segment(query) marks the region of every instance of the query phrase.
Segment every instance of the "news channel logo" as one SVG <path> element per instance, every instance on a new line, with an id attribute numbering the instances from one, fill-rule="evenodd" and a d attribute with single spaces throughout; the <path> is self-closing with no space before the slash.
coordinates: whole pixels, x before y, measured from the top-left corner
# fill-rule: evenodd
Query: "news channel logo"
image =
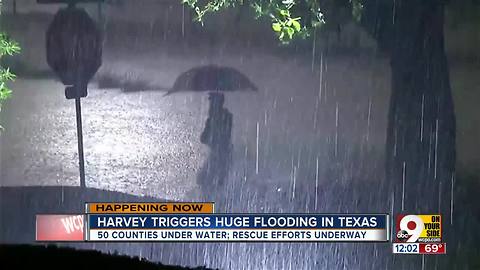
<path id="1" fill-rule="evenodd" d="M 419 215 L 403 214 L 399 214 L 396 219 L 396 233 L 394 238 L 396 243 L 438 243 L 442 242 L 442 218 L 440 214 Z"/>

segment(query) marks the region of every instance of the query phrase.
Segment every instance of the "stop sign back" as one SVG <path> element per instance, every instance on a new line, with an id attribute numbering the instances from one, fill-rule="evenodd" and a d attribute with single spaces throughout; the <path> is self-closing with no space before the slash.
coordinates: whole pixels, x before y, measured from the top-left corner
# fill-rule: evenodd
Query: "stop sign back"
<path id="1" fill-rule="evenodd" d="M 87 85 L 102 64 L 102 37 L 95 23 L 90 17 L 86 11 L 80 8 L 70 6 L 70 7 L 59 10 L 55 16 L 47 31 L 46 38 L 47 58 L 47 62 L 66 87 L 65 94 L 67 99 L 72 99 L 87 96 Z"/>

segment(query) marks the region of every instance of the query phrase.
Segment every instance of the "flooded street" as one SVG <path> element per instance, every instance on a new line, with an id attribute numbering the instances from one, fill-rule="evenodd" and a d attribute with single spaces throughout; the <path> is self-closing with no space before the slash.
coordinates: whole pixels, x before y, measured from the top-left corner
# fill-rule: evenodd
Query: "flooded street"
<path id="1" fill-rule="evenodd" d="M 309 71 L 309 63 L 298 64 L 296 73 L 278 65 L 283 61 L 266 55 L 236 66 L 248 71 L 259 88 L 259 92 L 226 94 L 226 107 L 234 114 L 232 136 L 235 160 L 230 182 L 246 181 L 264 189 L 281 190 L 287 195 L 293 169 L 299 185 L 316 177 L 319 185 L 332 180 L 323 179 L 334 172 L 337 163 L 371 151 L 381 155 L 382 148 L 379 143 L 384 135 L 386 93 L 381 93 L 381 86 L 389 82 L 370 81 L 344 82 L 339 77 L 341 72 L 354 72 L 347 65 L 358 65 L 355 60 L 335 59 L 320 71 Z M 200 137 L 208 112 L 207 94 L 187 92 L 166 96 L 162 89 L 128 92 L 116 88 L 100 89 L 94 81 L 89 88 L 89 96 L 82 100 L 87 186 L 91 187 L 174 200 L 191 200 L 198 189 L 196 185 L 197 174 L 208 156 L 209 149 L 200 143 Z M 52 79 L 20 79 L 15 84 L 19 89 L 9 105 L 13 109 L 7 112 L 6 130 L 2 140 L 9 142 L 2 151 L 2 172 L 3 185 L 78 185 L 75 116 L 74 103 L 63 98 L 63 85 Z M 150 79 L 152 85 L 164 84 L 169 89 L 183 66 L 194 65 L 195 61 L 202 62 L 198 57 L 189 63 L 182 59 L 173 67 L 175 57 L 169 56 L 159 61 L 162 65 L 137 56 L 130 62 L 107 56 L 99 76 L 116 76 L 118 80 L 130 73 L 133 81 Z M 210 60 L 215 63 L 232 65 L 232 56 Z M 351 93 L 347 87 L 357 82 L 358 91 Z M 335 181 L 346 183 L 351 175 L 345 175 Z M 290 80 L 279 79 L 273 76 L 284 73 Z M 272 69 L 258 69 L 261 63 Z M 358 137 L 354 130 L 364 135 Z M 29 108 L 20 111 L 14 108 Z M 368 89 L 371 84 L 378 87 Z"/>
<path id="2" fill-rule="evenodd" d="M 90 85 L 88 97 L 82 100 L 87 187 L 177 201 L 211 200 L 216 202 L 216 212 L 240 212 L 385 212 L 390 208 L 377 199 L 386 197 L 384 192 L 373 193 L 368 190 L 382 180 L 381 148 L 373 142 L 382 136 L 381 96 L 348 93 L 345 85 L 332 70 L 348 70 L 344 61 L 332 61 L 327 70 L 311 73 L 309 62 L 302 67 L 308 75 L 291 76 L 291 80 L 279 80 L 271 73 L 290 72 L 275 66 L 278 60 L 272 59 L 271 70 L 250 71 L 251 77 L 259 87 L 258 93 L 227 93 L 225 105 L 234 116 L 232 133 L 233 153 L 233 166 L 224 186 L 205 193 L 197 184 L 198 174 L 208 157 L 209 149 L 199 141 L 208 112 L 207 94 L 186 92 L 164 97 L 165 92 L 156 90 L 148 91 L 126 92 L 119 89 L 99 89 L 95 82 Z M 79 186 L 74 103 L 63 98 L 63 85 L 52 79 L 19 79 L 15 84 L 19 90 L 9 104 L 9 108 L 27 108 L 23 110 L 9 110 L 5 131 L 2 142 L 2 186 Z M 317 265 L 350 265 L 355 262 L 346 260 L 344 252 L 378 254 L 378 245 L 351 245 L 347 249 L 340 244 L 302 244 L 301 250 L 296 243 L 260 244 L 227 243 L 167 244 L 97 244 L 73 244 L 80 247 L 119 252 L 169 264 L 216 267 L 223 269 L 261 269 L 274 264 L 279 269 L 315 269 Z M 122 74 L 122 66 L 108 60 L 103 69 Z M 162 74 L 164 68 L 148 69 L 142 64 L 142 76 L 149 72 Z M 164 84 L 173 84 L 174 70 L 172 76 L 165 76 Z M 71 200 L 63 205 L 61 209 L 75 208 Z M 382 257 L 378 264 L 388 264 L 387 257 Z M 320 80 L 331 86 L 319 88 Z M 136 66 L 132 62 L 130 72 L 134 74 Z M 346 162 L 350 165 L 344 170 L 340 166 Z M 251 257 L 247 264 L 240 258 Z M 352 130 L 362 131 L 360 138 Z M 367 82 L 363 82 L 364 88 L 368 94 Z M 340 86 L 334 89 L 331 85 L 336 83 Z M 359 96 L 365 97 L 358 103 Z M 253 64 L 260 60 L 252 59 Z"/>
<path id="3" fill-rule="evenodd" d="M 151 195 L 178 200 L 185 199 L 185 193 L 192 190 L 192 184 L 188 182 L 194 177 L 195 167 L 199 167 L 202 160 L 202 149 L 194 145 L 194 132 L 183 132 L 195 128 L 196 119 L 188 116 L 188 112 L 175 111 L 169 112 L 162 110 L 169 102 L 162 98 L 162 93 L 151 92 L 134 94 L 124 94 L 119 90 L 105 90 L 91 89 L 89 99 L 85 99 L 83 103 L 85 134 L 85 146 L 87 186 L 124 192 L 139 195 Z M 26 80 L 18 82 L 22 89 L 31 90 L 20 106 L 29 102 L 34 103 L 33 112 L 22 112 L 22 124 L 8 130 L 12 137 L 6 151 L 16 156 L 2 156 L 10 162 L 14 161 L 15 165 L 7 164 L 2 172 L 2 179 L 24 179 L 23 183 L 3 182 L 7 185 L 79 185 L 78 178 L 77 150 L 74 103 L 63 99 L 63 87 L 52 80 Z M 176 167 L 172 164 L 183 164 L 173 172 L 168 169 Z M 29 144 L 24 142 L 27 137 Z M 166 182 L 167 178 L 172 181 Z"/>

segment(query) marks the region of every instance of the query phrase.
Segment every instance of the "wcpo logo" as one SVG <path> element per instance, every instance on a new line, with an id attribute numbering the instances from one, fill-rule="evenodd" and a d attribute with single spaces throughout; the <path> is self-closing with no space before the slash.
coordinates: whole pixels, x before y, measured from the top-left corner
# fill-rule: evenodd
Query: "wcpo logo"
<path id="1" fill-rule="evenodd" d="M 36 215 L 36 241 L 84 241 L 84 215 Z"/>
<path id="2" fill-rule="evenodd" d="M 402 214 L 397 216 L 396 223 L 395 237 L 395 242 L 400 243 L 438 243 L 442 241 L 442 220 L 441 215 L 437 214 L 423 215 L 406 215 Z"/>

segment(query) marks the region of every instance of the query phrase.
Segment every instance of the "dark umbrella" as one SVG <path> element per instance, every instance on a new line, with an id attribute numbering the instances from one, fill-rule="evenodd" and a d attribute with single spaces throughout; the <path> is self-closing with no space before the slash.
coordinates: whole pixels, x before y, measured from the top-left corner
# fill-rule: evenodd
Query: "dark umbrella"
<path id="1" fill-rule="evenodd" d="M 193 91 L 197 92 L 208 91 L 236 91 L 245 90 L 258 91 L 257 87 L 243 74 L 234 68 L 228 67 L 224 67 L 213 65 L 207 65 L 209 66 L 204 66 L 193 68 L 181 74 L 176 80 L 173 86 L 165 95 L 169 95 L 176 92 L 187 91 Z"/>

